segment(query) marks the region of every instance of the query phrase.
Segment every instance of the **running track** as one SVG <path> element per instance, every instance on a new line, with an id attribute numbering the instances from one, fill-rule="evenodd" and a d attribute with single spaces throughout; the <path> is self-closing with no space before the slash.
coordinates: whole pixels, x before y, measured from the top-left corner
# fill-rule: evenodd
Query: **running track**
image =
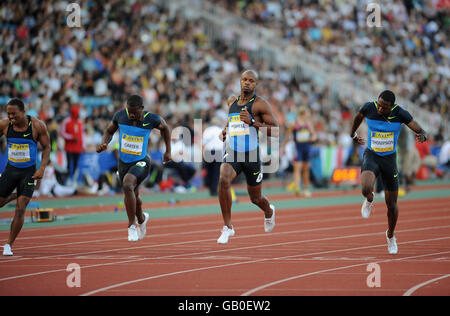
<path id="1" fill-rule="evenodd" d="M 124 223 L 105 223 L 24 229 L 14 245 L 15 257 L 0 257 L 0 295 L 87 295 L 216 296 L 382 295 L 450 295 L 450 196 L 439 198 L 427 198 L 399 201 L 400 215 L 396 233 L 400 254 L 393 256 L 387 253 L 385 235 L 387 221 L 383 204 L 378 202 L 374 213 L 367 221 L 360 217 L 360 204 L 276 210 L 276 229 L 271 233 L 263 233 L 263 212 L 253 211 L 232 214 L 236 234 L 226 246 L 215 243 L 219 236 L 222 220 L 220 214 L 151 219 L 146 239 L 135 243 L 128 242 Z M 81 287 L 68 287 L 66 282 L 72 271 L 65 270 L 72 262 L 80 266 Z M 373 270 L 368 271 L 368 265 L 376 263 L 380 269 L 380 287 L 369 287 L 367 281 Z M 0 238 L 6 240 L 8 231 L 1 231 Z"/>

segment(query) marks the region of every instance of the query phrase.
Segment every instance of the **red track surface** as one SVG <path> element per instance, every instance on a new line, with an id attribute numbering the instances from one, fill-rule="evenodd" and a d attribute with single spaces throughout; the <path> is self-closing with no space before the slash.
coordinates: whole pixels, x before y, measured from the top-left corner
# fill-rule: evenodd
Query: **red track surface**
<path id="1" fill-rule="evenodd" d="M 396 232 L 400 254 L 393 256 L 388 254 L 384 232 L 388 226 L 383 204 L 377 204 L 375 213 L 366 221 L 360 217 L 360 205 L 278 210 L 276 218 L 277 225 L 273 233 L 264 233 L 262 212 L 233 213 L 233 218 L 236 234 L 226 246 L 216 243 L 222 223 L 221 214 L 152 220 L 149 224 L 148 237 L 134 244 L 127 241 L 126 223 L 112 223 L 53 227 L 44 229 L 24 229 L 14 246 L 15 257 L 0 257 L 0 295 L 131 295 L 206 296 L 255 295 L 259 296 L 340 295 L 450 295 L 450 197 L 399 202 L 400 216 Z M 66 281 L 71 272 L 66 270 L 71 262 L 81 266 L 81 287 L 68 288 Z M 380 266 L 381 287 L 368 288 L 367 280 L 372 272 L 367 270 L 370 263 L 376 263 Z M 0 232 L 0 239 L 6 240 L 8 232 Z"/>

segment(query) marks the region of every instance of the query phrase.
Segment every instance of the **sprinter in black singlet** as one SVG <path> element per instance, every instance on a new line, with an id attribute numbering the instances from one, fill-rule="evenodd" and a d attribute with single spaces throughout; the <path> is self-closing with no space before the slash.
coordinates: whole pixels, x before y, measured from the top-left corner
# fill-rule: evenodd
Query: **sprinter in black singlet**
<path id="1" fill-rule="evenodd" d="M 232 97 L 228 99 L 229 112 L 228 123 L 222 133 L 221 138 L 226 144 L 224 159 L 220 169 L 219 190 L 219 198 L 224 224 L 221 235 L 217 242 L 225 245 L 230 237 L 234 236 L 235 232 L 231 222 L 231 208 L 232 204 L 231 183 L 241 171 L 246 175 L 248 193 L 252 202 L 260 208 L 265 214 L 264 228 L 266 232 L 272 231 L 275 225 L 275 209 L 261 193 L 263 177 L 259 152 L 258 130 L 264 127 L 269 136 L 278 137 L 278 124 L 267 101 L 255 94 L 258 78 L 256 72 L 248 70 L 243 72 L 240 79 L 241 93 L 239 97 Z"/>
<path id="2" fill-rule="evenodd" d="M 8 160 L 7 164 L 0 178 L 0 207 L 12 200 L 17 198 L 15 213 L 11 226 L 8 242 L 4 245 L 3 256 L 13 256 L 11 248 L 23 225 L 27 206 L 32 197 L 37 181 L 42 179 L 46 167 L 49 161 L 50 151 L 50 141 L 46 126 L 42 121 L 25 114 L 24 102 L 16 98 L 10 100 L 7 104 L 6 110 L 8 118 L 0 121 L 0 136 L 5 135 L 7 140 Z M 40 168 L 36 170 L 37 154 L 37 145 L 38 141 L 41 145 L 42 149 L 42 156 Z"/>

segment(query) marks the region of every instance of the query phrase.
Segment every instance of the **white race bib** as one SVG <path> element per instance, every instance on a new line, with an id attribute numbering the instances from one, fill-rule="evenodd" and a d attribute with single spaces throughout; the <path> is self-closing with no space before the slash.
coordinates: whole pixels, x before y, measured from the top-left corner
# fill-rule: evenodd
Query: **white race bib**
<path id="1" fill-rule="evenodd" d="M 27 162 L 31 160 L 30 155 L 30 153 L 29 144 L 17 144 L 11 143 L 9 148 L 8 151 L 8 159 L 13 162 L 18 163 Z"/>
<path id="2" fill-rule="evenodd" d="M 142 153 L 143 147 L 144 137 L 140 137 L 132 136 L 125 134 L 123 134 L 121 141 L 121 152 L 128 154 L 140 156 Z"/>
<path id="3" fill-rule="evenodd" d="M 393 151 L 394 149 L 394 133 L 392 132 L 372 132 L 371 137 L 371 148 L 376 152 L 386 152 Z"/>
<path id="4" fill-rule="evenodd" d="M 310 132 L 306 129 L 302 129 L 296 132 L 296 139 L 298 142 L 302 142 L 309 141 L 310 137 Z"/>
<path id="5" fill-rule="evenodd" d="M 240 119 L 240 115 L 234 115 L 236 116 L 231 116 L 229 119 L 229 135 L 232 136 L 249 135 L 250 133 L 249 125 L 244 122 L 243 123 Z"/>

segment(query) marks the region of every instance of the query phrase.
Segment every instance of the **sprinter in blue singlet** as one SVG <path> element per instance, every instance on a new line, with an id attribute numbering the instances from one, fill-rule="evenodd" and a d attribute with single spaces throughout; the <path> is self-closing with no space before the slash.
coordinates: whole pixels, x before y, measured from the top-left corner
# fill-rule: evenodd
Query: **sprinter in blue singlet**
<path id="1" fill-rule="evenodd" d="M 163 157 L 163 163 L 168 162 L 171 158 L 170 130 L 166 123 L 159 115 L 144 111 L 143 98 L 137 95 L 133 95 L 128 98 L 125 109 L 114 114 L 112 121 L 103 134 L 102 144 L 97 146 L 97 152 L 99 153 L 107 149 L 107 146 L 111 140 L 115 132 L 119 129 L 119 160 L 118 164 L 119 176 L 122 186 L 124 194 L 124 202 L 128 217 L 128 240 L 134 242 L 143 239 L 146 233 L 146 225 L 149 218 L 149 214 L 142 211 L 142 202 L 139 196 L 139 192 L 138 188 L 141 182 L 148 176 L 150 169 L 150 159 L 147 153 L 150 132 L 155 128 L 160 130 L 166 146 L 166 151 Z"/>
<path id="2" fill-rule="evenodd" d="M 386 232 L 386 236 L 388 244 L 388 252 L 391 254 L 396 254 L 398 249 L 394 232 L 398 217 L 398 208 L 397 203 L 399 182 L 396 158 L 396 149 L 398 137 L 401 130 L 401 125 L 404 124 L 416 133 L 416 140 L 422 143 L 427 139 L 426 133 L 412 117 L 410 113 L 395 103 L 395 94 L 389 90 L 385 90 L 380 95 L 377 101 L 367 102 L 355 116 L 351 130 L 351 137 L 360 144 L 365 144 L 365 140 L 355 132 L 365 118 L 368 128 L 367 148 L 364 153 L 362 167 L 361 171 L 362 193 L 365 198 L 361 211 L 362 218 L 368 218 L 370 214 L 373 203 L 373 198 L 374 184 L 379 174 L 382 178 L 385 190 L 385 196 L 388 212 L 388 229 Z"/>
<path id="3" fill-rule="evenodd" d="M 0 178 L 0 207 L 17 198 L 15 213 L 11 226 L 8 242 L 4 245 L 3 256 L 13 256 L 11 248 L 23 225 L 27 206 L 31 199 L 38 181 L 43 177 L 45 169 L 49 161 L 50 153 L 50 141 L 47 129 L 45 123 L 35 118 L 25 114 L 25 106 L 22 100 L 14 98 L 7 103 L 6 110 L 8 118 L 0 121 L 0 137 L 5 134 L 7 142 L 8 159 L 7 164 Z M 37 166 L 37 147 L 39 141 L 42 149 L 42 154 L 40 167 L 36 170 Z"/>
<path id="4" fill-rule="evenodd" d="M 238 174 L 244 172 L 247 182 L 247 188 L 251 201 L 265 213 L 264 228 L 266 233 L 272 231 L 275 225 L 275 208 L 262 193 L 262 181 L 263 177 L 259 155 L 259 147 L 258 132 L 260 128 L 265 128 L 270 136 L 278 137 L 278 124 L 267 101 L 255 94 L 258 78 L 256 72 L 249 70 L 242 72 L 240 81 L 241 91 L 240 96 L 228 98 L 228 104 L 229 110 L 228 123 L 220 136 L 225 143 L 225 156 L 220 170 L 219 187 L 219 198 L 224 224 L 221 235 L 217 241 L 220 245 L 228 243 L 229 237 L 234 236 L 235 232 L 231 222 L 231 209 L 232 203 L 231 184 Z"/>

